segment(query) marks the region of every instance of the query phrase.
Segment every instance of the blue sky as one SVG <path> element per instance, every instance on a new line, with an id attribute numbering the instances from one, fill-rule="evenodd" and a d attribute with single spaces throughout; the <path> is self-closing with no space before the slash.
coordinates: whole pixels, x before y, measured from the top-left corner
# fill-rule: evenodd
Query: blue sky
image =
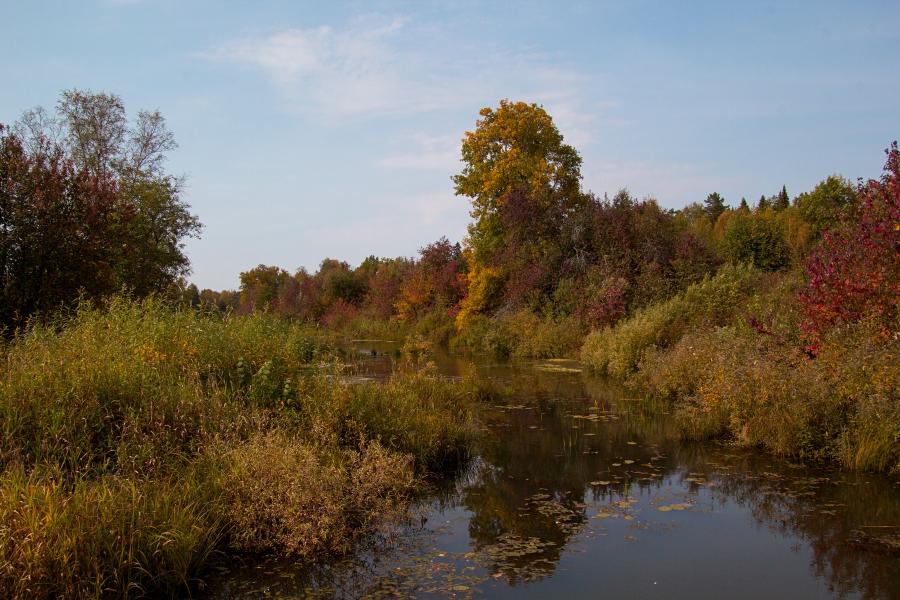
<path id="1" fill-rule="evenodd" d="M 169 160 L 169 171 L 187 174 L 186 198 L 205 226 L 202 238 L 186 246 L 199 287 L 235 288 L 239 272 L 261 263 L 314 269 L 325 256 L 357 264 L 365 255 L 408 256 L 442 235 L 460 241 L 469 219 L 467 199 L 454 197 L 449 176 L 459 171 L 459 142 L 483 106 L 495 106 L 501 98 L 542 103 L 583 158 L 584 187 L 600 194 L 627 187 L 637 196 L 655 196 L 664 207 L 679 207 L 719 190 L 730 204 L 775 193 L 784 184 L 793 196 L 834 172 L 853 178 L 879 175 L 884 149 L 900 132 L 900 2 L 809 2 L 252 2 L 191 0 L 3 1 L 0 52 L 0 122 L 10 122 L 35 105 L 53 106 L 61 90 L 75 87 L 119 93 L 129 111 L 160 109 L 181 145 Z"/>

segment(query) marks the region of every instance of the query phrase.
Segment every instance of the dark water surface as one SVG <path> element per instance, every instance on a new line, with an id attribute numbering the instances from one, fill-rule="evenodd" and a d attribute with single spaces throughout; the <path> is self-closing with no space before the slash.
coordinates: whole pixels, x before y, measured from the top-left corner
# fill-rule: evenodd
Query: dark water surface
<path id="1" fill-rule="evenodd" d="M 521 598 L 900 598 L 900 553 L 883 540 L 900 540 L 900 482 L 884 477 L 813 468 L 714 443 L 690 444 L 677 441 L 671 416 L 661 407 L 631 397 L 615 385 L 582 372 L 577 363 L 554 361 L 492 365 L 443 356 L 437 363 L 442 373 L 452 376 L 467 374 L 491 378 L 515 392 L 503 405 L 482 407 L 480 416 L 487 429 L 478 457 L 465 472 L 439 483 L 412 522 L 384 533 L 353 557 L 311 569 L 289 561 L 233 562 L 218 567 L 220 575 L 210 578 L 209 595 L 219 599 L 316 597 Z M 391 345 L 358 344 L 361 377 L 382 377 L 391 371 Z"/>

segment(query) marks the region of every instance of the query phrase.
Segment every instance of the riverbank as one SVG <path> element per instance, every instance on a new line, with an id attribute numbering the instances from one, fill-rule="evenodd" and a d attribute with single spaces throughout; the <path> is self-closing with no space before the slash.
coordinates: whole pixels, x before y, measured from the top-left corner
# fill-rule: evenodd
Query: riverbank
<path id="1" fill-rule="evenodd" d="M 477 404 L 483 431 L 477 442 L 477 456 L 468 467 L 442 479 L 432 493 L 416 502 L 417 519 L 344 558 L 309 567 L 278 559 L 225 562 L 213 570 L 204 599 L 214 600 L 254 599 L 264 597 L 360 598 L 365 597 L 474 598 L 595 598 L 600 590 L 611 597 L 684 598 L 710 597 L 891 598 L 900 581 L 900 562 L 894 552 L 900 520 L 900 479 L 836 468 L 834 464 L 803 464 L 723 441 L 694 442 L 682 438 L 667 402 L 641 400 L 613 380 L 597 376 L 573 361 L 510 360 L 452 355 L 437 351 L 433 362 L 446 377 L 475 376 L 508 392 L 501 399 Z M 373 378 L 389 378 L 397 361 L 389 343 L 358 342 L 361 375 Z"/>
<path id="2" fill-rule="evenodd" d="M 470 403 L 480 393 L 470 381 L 447 381 L 413 368 L 384 382 L 348 383 L 332 345 L 320 332 L 266 315 L 225 317 L 169 308 L 150 299 L 139 303 L 118 299 L 101 309 L 82 307 L 70 315 L 27 330 L 5 344 L 0 397 L 0 595 L 11 598 L 98 597 L 186 594 L 198 582 L 211 555 L 222 552 L 281 554 L 304 560 L 347 552 L 380 521 L 398 513 L 418 493 L 429 474 L 453 469 L 467 459 L 476 431 Z"/>
<path id="3" fill-rule="evenodd" d="M 642 310 L 614 326 L 590 333 L 581 352 L 583 361 L 597 371 L 626 379 L 631 388 L 673 402 L 682 434 L 691 439 L 726 437 L 742 446 L 759 447 L 782 457 L 811 460 L 828 459 L 850 469 L 900 473 L 900 345 L 900 340 L 873 319 L 864 319 L 825 331 L 814 348 L 803 350 L 802 314 L 795 300 L 803 281 L 797 273 L 764 274 L 747 267 L 725 267 L 714 277 L 692 286 L 682 295 Z"/>

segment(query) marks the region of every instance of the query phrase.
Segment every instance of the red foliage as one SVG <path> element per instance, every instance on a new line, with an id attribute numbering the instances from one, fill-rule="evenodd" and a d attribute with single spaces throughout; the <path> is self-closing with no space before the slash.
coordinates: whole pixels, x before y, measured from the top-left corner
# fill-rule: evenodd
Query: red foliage
<path id="1" fill-rule="evenodd" d="M 628 283 L 622 278 L 617 277 L 607 279 L 599 293 L 593 295 L 585 302 L 584 313 L 585 320 L 593 327 L 599 327 L 610 326 L 616 323 L 625 313 L 627 305 L 627 299 Z"/>
<path id="2" fill-rule="evenodd" d="M 97 176 L 76 168 L 60 148 L 42 140 L 40 147 L 30 151 L 6 128 L 0 125 L 0 326 L 19 326 L 32 314 L 46 312 L 73 301 L 81 294 L 89 298 L 98 298 L 115 290 L 120 283 L 115 276 L 123 261 L 124 233 L 134 215 L 133 208 L 119 198 L 116 181 L 106 176 Z"/>
<path id="3" fill-rule="evenodd" d="M 900 153 L 895 141 L 888 151 L 885 171 L 880 180 L 871 180 L 859 187 L 859 202 L 848 218 L 831 231 L 827 231 L 819 244 L 809 257 L 806 267 L 808 282 L 799 295 L 805 318 L 802 326 L 813 352 L 823 331 L 840 324 L 872 319 L 887 336 L 896 325 L 900 295 Z"/>
<path id="4" fill-rule="evenodd" d="M 328 307 L 327 311 L 322 318 L 324 325 L 330 328 L 336 328 L 347 325 L 351 320 L 358 315 L 358 308 L 342 299 L 337 299 Z"/>

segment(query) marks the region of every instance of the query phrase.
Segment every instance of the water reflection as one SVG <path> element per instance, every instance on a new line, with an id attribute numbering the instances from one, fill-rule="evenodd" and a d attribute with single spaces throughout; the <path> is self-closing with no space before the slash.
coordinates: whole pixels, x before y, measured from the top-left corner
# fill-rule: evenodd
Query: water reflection
<path id="1" fill-rule="evenodd" d="M 311 570 L 281 561 L 226 568 L 230 571 L 212 583 L 213 595 L 220 598 L 294 597 L 547 597 L 712 597 L 846 597 L 891 598 L 900 595 L 900 555 L 878 541 L 900 533 L 900 487 L 888 478 L 815 469 L 718 444 L 678 443 L 666 408 L 633 399 L 613 383 L 585 375 L 575 364 L 547 363 L 524 365 L 480 364 L 442 355 L 436 361 L 442 374 L 487 376 L 509 392 L 502 403 L 480 409 L 486 432 L 478 459 L 456 478 L 439 483 L 421 519 L 384 535 L 356 556 Z M 392 370 L 396 358 L 390 345 L 363 348 L 358 377 L 381 377 Z"/>

